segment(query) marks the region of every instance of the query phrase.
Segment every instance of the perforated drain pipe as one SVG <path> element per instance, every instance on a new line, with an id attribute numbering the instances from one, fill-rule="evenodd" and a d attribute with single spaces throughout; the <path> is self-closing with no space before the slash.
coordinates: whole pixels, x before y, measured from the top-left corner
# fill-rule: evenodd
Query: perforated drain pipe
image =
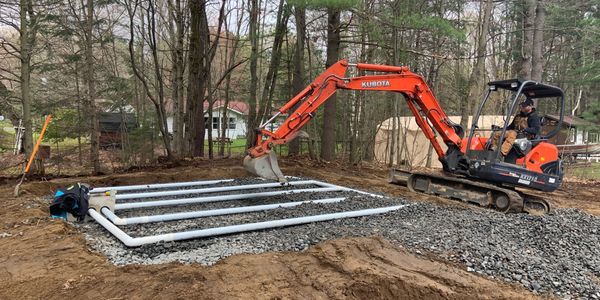
<path id="1" fill-rule="evenodd" d="M 288 194 L 310 192 L 320 192 L 343 191 L 349 190 L 342 187 L 323 187 L 319 188 L 315 188 L 291 190 L 264 192 L 244 194 L 224 195 L 209 196 L 205 197 L 190 198 L 163 200 L 140 202 L 117 203 L 114 208 L 114 210 L 118 210 L 164 206 L 172 206 L 186 204 L 194 204 L 211 202 L 215 202 L 235 200 L 256 198 L 281 195 Z"/>
<path id="2" fill-rule="evenodd" d="M 243 185 L 220 187 L 196 189 L 179 190 L 161 191 L 142 193 L 120 194 L 115 195 L 117 200 L 121 200 L 167 196 L 186 195 L 193 194 L 210 193 L 232 191 L 266 188 L 283 187 L 281 183 L 276 182 L 274 183 L 253 184 L 247 185 Z M 290 181 L 284 186 L 307 185 L 311 185 L 309 184 L 324 186 L 324 183 L 313 180 L 306 180 L 304 181 Z"/>
<path id="3" fill-rule="evenodd" d="M 124 232 L 94 209 L 88 209 L 89 215 L 110 232 L 128 247 L 135 247 L 160 242 L 165 242 L 208 237 L 244 232 L 296 225 L 340 219 L 366 216 L 385 213 L 399 209 L 408 205 L 391 206 L 379 208 L 360 210 L 310 216 L 301 217 L 268 221 L 205 229 L 141 237 L 133 238 Z"/>
<path id="4" fill-rule="evenodd" d="M 234 179 L 225 179 L 221 180 L 199 181 L 183 182 L 167 183 L 157 184 L 135 185 L 124 186 L 108 187 L 101 187 L 93 188 L 90 192 L 91 194 L 98 193 L 103 193 L 107 191 L 113 190 L 120 191 L 143 190 L 151 189 L 168 188 L 175 188 L 192 186 L 209 185 L 227 182 L 232 182 Z"/>
<path id="5" fill-rule="evenodd" d="M 175 213 L 159 215 L 144 216 L 127 218 L 121 218 L 114 214 L 111 210 L 106 207 L 101 208 L 101 213 L 114 224 L 118 226 L 146 223 L 161 222 L 187 219 L 214 216 L 235 214 L 270 210 L 280 208 L 288 208 L 304 204 L 326 204 L 344 201 L 347 198 L 331 198 L 327 199 L 312 200 L 289 202 L 274 204 L 260 205 L 239 207 L 219 209 L 198 211 Z"/>

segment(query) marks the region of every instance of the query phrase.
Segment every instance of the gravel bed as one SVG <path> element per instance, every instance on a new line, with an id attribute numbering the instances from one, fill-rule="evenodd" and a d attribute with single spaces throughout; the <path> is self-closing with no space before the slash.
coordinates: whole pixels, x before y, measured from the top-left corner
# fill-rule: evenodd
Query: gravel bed
<path id="1" fill-rule="evenodd" d="M 379 235 L 418 255 L 430 255 L 462 265 L 467 271 L 508 282 L 518 283 L 536 293 L 550 293 L 562 298 L 600 299 L 600 218 L 572 209 L 558 209 L 542 217 L 519 214 L 504 214 L 488 210 L 441 206 L 430 203 L 411 203 L 405 199 L 393 198 L 376 198 L 352 192 L 328 192 L 319 194 L 303 193 L 268 198 L 271 203 L 346 196 L 348 200 L 334 204 L 304 204 L 294 208 L 247 214 L 128 226 L 120 227 L 132 236 L 137 236 L 283 218 L 410 203 L 408 207 L 383 215 L 339 220 L 211 238 L 147 245 L 137 248 L 128 248 L 93 221 L 78 225 L 84 233 L 91 248 L 107 256 L 109 260 L 118 265 L 135 264 L 157 264 L 169 262 L 197 263 L 210 265 L 228 256 L 241 253 L 260 253 L 270 251 L 300 251 L 320 242 L 341 237 Z M 131 215 L 143 215 L 149 213 L 164 213 L 173 211 L 163 207 L 136 211 Z M 217 203 L 202 207 L 197 205 L 185 206 L 179 209 L 207 209 L 218 208 Z M 260 203 L 255 200 L 244 205 Z M 220 207 L 236 204 L 231 202 Z M 253 183 L 251 179 L 243 183 Z"/>
<path id="2" fill-rule="evenodd" d="M 142 215 L 150 215 L 191 211 L 234 207 L 254 205 L 269 204 L 296 201 L 297 198 L 300 201 L 305 200 L 329 198 L 331 196 L 323 196 L 323 193 L 305 193 L 303 192 L 269 197 L 244 199 L 240 200 L 232 200 L 217 202 L 213 202 L 172 206 L 152 207 L 140 209 L 135 209 L 119 210 L 115 213 L 121 217 L 130 217 Z M 305 185 L 285 186 L 279 186 L 275 188 L 261 188 L 245 190 L 230 191 L 219 193 L 208 193 L 170 196 L 166 196 L 155 198 L 141 198 L 121 200 L 117 200 L 117 203 L 149 202 L 157 200 L 165 200 L 180 199 L 200 197 L 210 197 L 218 195 L 233 195 L 249 193 L 254 193 L 274 191 L 283 191 L 297 189 L 324 188 L 321 186 L 310 184 Z M 258 179 L 246 179 L 244 180 L 236 180 L 232 185 L 267 183 Z M 343 192 L 336 192 L 334 197 L 343 197 Z"/>

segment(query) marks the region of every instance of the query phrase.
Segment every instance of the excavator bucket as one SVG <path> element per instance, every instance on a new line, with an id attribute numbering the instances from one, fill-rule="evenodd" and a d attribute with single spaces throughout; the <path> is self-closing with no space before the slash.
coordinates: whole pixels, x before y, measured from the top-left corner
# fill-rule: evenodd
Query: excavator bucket
<path id="1" fill-rule="evenodd" d="M 274 151 L 270 151 L 268 155 L 260 156 L 262 157 L 253 158 L 248 154 L 244 159 L 243 164 L 245 169 L 249 172 L 263 178 L 278 181 L 282 183 L 287 183 L 287 179 L 285 177 L 282 173 L 278 165 L 277 156 Z"/>

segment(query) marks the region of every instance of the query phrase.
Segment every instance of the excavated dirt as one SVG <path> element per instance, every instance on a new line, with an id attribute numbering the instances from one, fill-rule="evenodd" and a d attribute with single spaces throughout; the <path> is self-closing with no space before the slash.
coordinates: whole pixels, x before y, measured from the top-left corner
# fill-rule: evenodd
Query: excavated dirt
<path id="1" fill-rule="evenodd" d="M 114 266 L 105 257 L 90 251 L 81 233 L 66 223 L 48 218 L 46 197 L 56 188 L 75 181 L 85 182 L 101 186 L 166 182 L 218 178 L 235 178 L 247 176 L 238 159 L 191 163 L 187 166 L 169 169 L 159 168 L 109 176 L 56 179 L 46 182 L 30 182 L 22 185 L 23 197 L 12 198 L 14 180 L 0 186 L 0 200 L 4 204 L 0 210 L 0 299 L 47 298 L 89 298 L 116 299 L 139 298 L 168 299 L 179 298 L 226 299 L 366 299 L 534 299 L 539 297 L 518 286 L 487 279 L 466 271 L 464 266 L 414 255 L 377 237 L 347 238 L 324 242 L 301 252 L 273 252 L 254 255 L 236 255 L 225 259 L 212 266 L 174 264 Z M 329 182 L 412 199 L 433 202 L 444 205 L 464 205 L 448 200 L 410 193 L 405 188 L 387 184 L 387 170 L 374 168 L 342 168 L 334 164 L 319 164 L 301 160 L 284 164 L 284 174 L 309 177 Z M 567 182 L 561 190 L 550 195 L 548 200 L 556 207 L 575 207 L 600 216 L 600 186 L 593 182 Z"/>

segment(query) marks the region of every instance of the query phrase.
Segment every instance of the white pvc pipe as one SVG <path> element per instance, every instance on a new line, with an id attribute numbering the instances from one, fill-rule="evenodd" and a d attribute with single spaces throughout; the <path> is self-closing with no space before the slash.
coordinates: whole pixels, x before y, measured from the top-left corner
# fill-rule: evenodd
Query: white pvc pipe
<path id="1" fill-rule="evenodd" d="M 172 206 L 186 204 L 191 204 L 226 201 L 235 200 L 256 198 L 273 196 L 297 193 L 312 192 L 346 191 L 341 187 L 322 187 L 320 188 L 313 188 L 305 189 L 289 190 L 243 194 L 225 195 L 177 199 L 137 202 L 119 203 L 115 204 L 114 210 L 118 210 L 140 208 L 163 206 Z"/>
<path id="2" fill-rule="evenodd" d="M 261 205 L 227 208 L 210 210 L 185 212 L 157 215 L 145 216 L 126 218 L 121 218 L 114 214 L 111 210 L 104 206 L 101 211 L 112 223 L 119 226 L 145 223 L 160 222 L 179 220 L 205 217 L 253 212 L 269 210 L 280 208 L 288 208 L 304 204 L 314 203 L 315 204 L 325 204 L 341 202 L 347 198 L 328 198 L 330 199 L 325 199 L 301 201 L 289 202 L 274 204 Z"/>
<path id="3" fill-rule="evenodd" d="M 206 185 L 210 185 L 220 183 L 233 181 L 233 179 L 224 179 L 222 180 L 199 181 L 183 182 L 166 183 L 158 184 L 134 185 L 125 186 L 105 187 L 96 187 L 91 190 L 90 189 L 90 193 L 102 193 L 113 190 L 119 191 L 140 190 L 168 188 L 193 186 Z"/>
<path id="4" fill-rule="evenodd" d="M 283 184 L 276 182 L 274 183 L 255 184 L 247 185 L 243 185 L 220 187 L 197 189 L 178 190 L 170 191 L 162 191 L 142 193 L 126 194 L 116 195 L 116 200 L 120 200 L 155 197 L 194 194 L 220 192 L 253 189 L 266 188 L 281 187 Z M 308 180 L 306 181 L 292 181 L 287 184 L 292 185 L 307 185 L 311 184 L 318 185 L 324 184 L 314 180 Z"/>
<path id="5" fill-rule="evenodd" d="M 337 219 L 359 217 L 385 213 L 399 209 L 408 205 L 397 205 L 388 207 L 360 210 L 310 216 L 276 220 L 253 223 L 235 225 L 182 232 L 156 235 L 133 238 L 124 232 L 100 214 L 93 209 L 88 210 L 89 215 L 125 244 L 128 247 L 135 247 L 153 243 L 174 241 L 223 235 L 243 232 L 252 231 L 303 224 Z"/>
<path id="6" fill-rule="evenodd" d="M 344 187 L 333 184 L 322 182 L 318 182 L 318 185 L 330 187 L 336 187 L 344 189 L 346 191 L 350 191 L 355 192 L 361 194 L 367 195 L 378 198 L 384 198 L 385 196 L 367 192 L 355 189 Z"/>

